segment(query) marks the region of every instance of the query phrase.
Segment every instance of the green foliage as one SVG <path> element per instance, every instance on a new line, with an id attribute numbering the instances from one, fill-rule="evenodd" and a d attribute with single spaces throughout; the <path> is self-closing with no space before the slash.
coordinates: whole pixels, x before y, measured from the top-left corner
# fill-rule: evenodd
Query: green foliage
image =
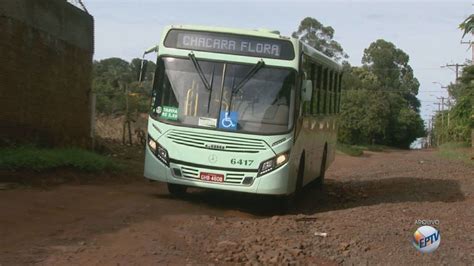
<path id="1" fill-rule="evenodd" d="M 379 139 L 383 138 L 388 122 L 388 107 L 384 97 L 383 93 L 366 90 L 348 90 L 342 97 L 341 101 L 342 101 L 339 132 L 339 140 L 345 143 L 352 144 L 363 144 L 374 143 L 375 139 Z"/>
<path id="2" fill-rule="evenodd" d="M 381 145 L 351 145 L 338 142 L 336 147 L 339 152 L 352 156 L 362 156 L 364 151 L 381 152 L 388 148 L 388 147 Z"/>
<path id="3" fill-rule="evenodd" d="M 462 38 L 464 38 L 465 35 L 474 31 L 474 14 L 472 14 L 462 22 L 459 26 L 460 29 L 463 30 L 463 34 Z"/>
<path id="4" fill-rule="evenodd" d="M 471 156 L 473 155 L 469 153 L 470 148 L 469 150 L 470 145 L 468 143 L 464 142 L 448 142 L 441 145 L 440 146 L 438 152 L 439 156 L 450 160 L 459 161 L 474 165 L 474 161 L 470 159 L 473 157 Z"/>
<path id="5" fill-rule="evenodd" d="M 388 147 L 383 145 L 367 145 L 365 148 L 366 150 L 374 152 L 381 152 L 387 149 L 388 149 Z"/>
<path id="6" fill-rule="evenodd" d="M 448 142 L 441 145 L 440 144 L 440 148 L 441 150 L 446 149 L 454 149 L 465 148 L 469 148 L 470 146 L 470 144 L 465 142 Z"/>
<path id="7" fill-rule="evenodd" d="M 411 109 L 407 108 L 401 108 L 395 121 L 395 126 L 390 129 L 392 129 L 393 137 L 386 144 L 403 148 L 407 148 L 417 138 L 425 135 L 424 125 L 423 121 L 418 113 Z"/>
<path id="8" fill-rule="evenodd" d="M 435 115 L 433 134 L 432 136 L 436 143 L 455 142 L 471 142 L 471 130 L 474 129 L 474 66 L 469 66 L 464 68 L 458 84 L 451 84 L 448 88 L 455 103 L 449 111 L 440 112 L 436 117 Z"/>
<path id="9" fill-rule="evenodd" d="M 5 148 L 0 148 L 0 170 L 28 170 L 41 171 L 64 167 L 69 167 L 83 171 L 90 172 L 96 172 L 109 170 L 114 171 L 120 169 L 120 166 L 110 159 L 101 155 L 88 151 L 75 148 L 65 149 L 49 149 L 24 146 L 25 147 Z"/>
<path id="10" fill-rule="evenodd" d="M 417 79 L 414 77 L 413 70 L 409 64 L 409 57 L 403 50 L 399 49 L 392 43 L 379 39 L 372 43 L 364 51 L 362 62 L 364 65 L 368 66 L 380 82 L 381 90 L 391 91 L 399 93 L 408 103 L 411 108 L 418 110 L 421 104 L 416 97 L 420 85 Z"/>
<path id="11" fill-rule="evenodd" d="M 299 26 L 297 31 L 293 32 L 292 36 L 295 38 L 300 38 L 303 42 L 316 49 L 320 51 L 329 57 L 338 60 L 342 58 L 348 58 L 347 54 L 344 52 L 342 47 L 337 41 L 333 40 L 335 30 L 330 26 L 325 26 L 316 19 L 309 17 L 305 17 L 301 22 Z"/>
<path id="12" fill-rule="evenodd" d="M 408 62 L 408 55 L 391 43 L 384 40 L 377 40 L 365 49 L 361 67 L 351 67 L 346 61 L 343 65 L 344 72 L 342 85 L 345 90 L 342 96 L 340 123 L 338 140 L 342 142 L 354 145 L 379 144 L 403 148 L 407 148 L 415 139 L 424 135 L 424 125 L 419 113 L 420 103 L 416 97 L 419 85 Z"/>
<path id="13" fill-rule="evenodd" d="M 448 88 L 449 94 L 454 100 L 454 105 L 448 111 L 440 112 L 435 116 L 433 123 L 433 129 L 431 133 L 431 137 L 434 145 L 441 144 L 447 142 L 462 142 L 471 143 L 474 129 L 474 66 L 471 65 L 464 68 L 461 76 L 459 79 L 457 84 L 451 84 Z M 463 21 L 459 26 L 463 33 L 462 37 L 469 33 L 474 33 L 474 14 Z"/>
<path id="14" fill-rule="evenodd" d="M 363 155 L 363 150 L 362 148 L 357 146 L 340 143 L 337 143 L 337 149 L 338 151 L 348 155 L 351 156 L 357 157 Z"/>
<path id="15" fill-rule="evenodd" d="M 126 107 L 126 99 L 128 90 L 129 109 L 133 112 L 147 112 L 149 107 L 149 102 L 152 82 L 156 65 L 150 61 L 147 62 L 147 69 L 144 82 L 140 83 L 137 82 L 141 64 L 141 59 L 135 58 L 130 63 L 120 58 L 109 58 L 98 61 L 94 61 L 93 66 L 93 78 L 92 87 L 97 96 L 96 109 L 98 113 L 113 114 L 124 114 Z"/>

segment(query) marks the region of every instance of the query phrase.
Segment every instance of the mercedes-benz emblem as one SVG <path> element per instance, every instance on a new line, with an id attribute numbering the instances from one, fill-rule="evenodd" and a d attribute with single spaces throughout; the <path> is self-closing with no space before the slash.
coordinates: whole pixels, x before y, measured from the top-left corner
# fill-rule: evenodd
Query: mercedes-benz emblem
<path id="1" fill-rule="evenodd" d="M 212 163 L 216 163 L 217 161 L 217 156 L 215 154 L 211 154 L 208 158 L 209 162 Z"/>

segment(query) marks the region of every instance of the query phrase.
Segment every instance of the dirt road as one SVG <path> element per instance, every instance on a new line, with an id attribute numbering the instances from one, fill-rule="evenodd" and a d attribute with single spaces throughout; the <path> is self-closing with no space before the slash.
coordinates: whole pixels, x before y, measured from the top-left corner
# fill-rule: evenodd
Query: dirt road
<path id="1" fill-rule="evenodd" d="M 308 189 L 294 214 L 279 215 L 274 207 L 275 199 L 194 189 L 183 200 L 168 196 L 164 185 L 146 182 L 138 174 L 129 181 L 111 179 L 85 184 L 71 183 L 53 186 L 22 186 L 0 190 L 0 265 L 34 264 L 131 265 L 202 263 L 315 263 L 328 265 L 339 264 L 418 264 L 423 263 L 474 264 L 474 168 L 463 164 L 441 160 L 433 151 L 392 151 L 377 153 L 368 153 L 358 158 L 339 155 L 328 172 L 325 190 Z M 416 219 L 438 219 L 441 238 L 440 248 L 431 254 L 421 254 L 411 244 Z M 60 175 L 60 172 L 37 176 Z M 314 233 L 328 233 L 325 237 Z"/>

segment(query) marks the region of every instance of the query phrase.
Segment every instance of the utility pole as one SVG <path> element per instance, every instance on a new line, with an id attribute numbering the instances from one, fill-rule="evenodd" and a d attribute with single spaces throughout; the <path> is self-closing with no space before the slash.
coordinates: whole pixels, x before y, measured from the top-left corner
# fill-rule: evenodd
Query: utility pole
<path id="1" fill-rule="evenodd" d="M 451 103 L 451 99 L 449 96 L 447 99 L 447 111 L 448 109 L 447 116 L 447 124 L 449 130 L 450 124 L 450 119 Z"/>
<path id="2" fill-rule="evenodd" d="M 437 133 L 438 133 L 436 138 L 437 140 L 437 145 L 439 148 L 440 143 L 444 142 L 443 141 L 442 137 L 444 132 L 444 114 L 442 111 L 442 103 L 440 102 L 436 102 L 438 103 L 433 103 L 438 105 L 438 110 L 437 112 L 438 114 L 441 113 L 441 118 L 442 118 L 441 122 L 441 126 L 438 130 L 437 128 Z M 436 98 L 439 99 L 441 98 Z M 444 107 L 443 110 L 444 112 Z M 444 98 L 443 96 L 442 98 Z"/>
<path id="3" fill-rule="evenodd" d="M 436 99 L 441 100 L 441 110 L 438 111 L 441 111 L 442 117 L 442 124 L 444 128 L 444 111 L 445 101 L 443 101 L 447 98 L 445 97 L 439 97 Z M 448 119 L 448 127 L 449 125 L 449 117 Z M 438 104 L 439 106 L 439 103 Z"/>
<path id="4" fill-rule="evenodd" d="M 436 146 L 439 147 L 440 143 L 440 135 L 439 130 L 437 130 L 434 141 L 436 141 Z M 434 133 L 433 131 L 436 125 L 436 113 L 433 117 L 432 115 L 431 121 L 432 127 L 432 132 Z"/>
<path id="5" fill-rule="evenodd" d="M 444 127 L 444 115 L 442 111 L 444 111 L 444 97 L 441 97 L 436 99 L 440 99 L 442 100 L 441 104 L 440 102 L 434 103 L 438 105 L 438 113 L 442 112 L 441 113 L 442 123 L 442 127 Z"/>
<path id="6" fill-rule="evenodd" d="M 441 68 L 448 67 L 448 68 L 453 67 L 455 67 L 455 71 L 456 75 L 455 84 L 459 83 L 458 82 L 459 74 L 460 67 L 462 67 L 466 66 L 465 64 L 461 64 L 455 63 L 457 64 L 446 64 L 445 66 L 441 66 Z M 474 54 L 473 55 L 473 60 L 474 58 Z M 474 53 L 474 49 L 473 52 Z"/>
<path id="7" fill-rule="evenodd" d="M 439 100 L 441 100 L 441 102 L 433 103 L 438 105 L 438 113 L 441 112 L 441 123 L 440 130 L 437 130 L 438 134 L 437 140 L 443 142 L 443 139 L 446 140 L 444 136 L 445 134 L 446 129 L 444 121 L 445 121 L 445 117 L 444 119 L 445 113 L 445 99 L 448 101 L 448 107 L 450 103 L 449 101 L 450 97 L 449 86 L 445 86 L 441 83 L 434 80 L 433 84 L 438 84 L 443 89 L 447 89 L 448 95 L 448 97 L 435 97 Z M 447 113 L 448 117 L 447 119 L 448 129 L 449 131 L 450 122 L 450 118 L 449 109 L 451 108 L 448 108 L 448 112 Z M 461 66 L 460 64 L 456 64 L 456 75 L 458 76 L 459 67 Z M 450 66 L 447 63 L 446 67 Z M 429 95 L 432 96 L 436 96 L 434 95 Z M 448 136 L 448 134 L 445 135 Z"/>
<path id="8" fill-rule="evenodd" d="M 434 137 L 434 126 L 435 126 L 434 122 L 435 122 L 434 120 L 435 116 L 431 116 L 431 146 L 433 146 L 434 142 L 433 135 Z"/>
<path id="9" fill-rule="evenodd" d="M 428 129 L 427 140 L 427 144 L 429 148 L 432 146 L 432 122 L 431 124 L 432 119 L 429 119 L 428 122 Z"/>
<path id="10" fill-rule="evenodd" d="M 434 84 L 436 84 L 440 85 L 441 90 L 442 89 L 446 89 L 446 90 L 448 93 L 449 98 L 451 95 L 450 96 L 449 86 L 445 86 L 441 83 L 436 81 L 431 82 Z"/>
<path id="11" fill-rule="evenodd" d="M 470 47 L 472 52 L 471 57 L 471 65 L 474 64 L 474 48 L 473 44 L 474 42 L 470 41 L 467 42 L 461 41 L 461 44 L 469 44 Z"/>
<path id="12" fill-rule="evenodd" d="M 441 101 L 442 109 L 442 118 L 444 115 L 444 111 L 445 101 L 443 100 L 447 99 L 447 127 L 444 126 L 444 121 L 443 124 L 444 132 L 446 132 L 446 136 L 445 141 L 451 141 L 454 139 L 449 139 L 450 119 L 450 114 L 451 104 L 450 97 L 444 98 L 446 97 L 440 97 Z"/>

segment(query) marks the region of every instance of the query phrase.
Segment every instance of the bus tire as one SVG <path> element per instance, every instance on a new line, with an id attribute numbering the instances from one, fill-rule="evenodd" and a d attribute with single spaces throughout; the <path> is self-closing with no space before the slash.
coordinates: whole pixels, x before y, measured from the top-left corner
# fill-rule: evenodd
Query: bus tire
<path id="1" fill-rule="evenodd" d="M 303 189 L 304 166 L 304 154 L 303 154 L 300 160 L 297 176 L 295 188 L 295 191 L 291 194 L 283 196 L 280 196 L 279 203 L 279 207 L 281 214 L 289 214 L 295 208 L 299 201 L 301 197 Z"/>
<path id="2" fill-rule="evenodd" d="M 303 189 L 304 172 L 305 168 L 305 154 L 303 153 L 300 160 L 298 172 L 297 177 L 294 194 L 296 199 L 299 199 L 301 196 Z"/>
<path id="3" fill-rule="evenodd" d="M 167 183 L 168 190 L 171 195 L 178 196 L 182 196 L 186 194 L 187 188 L 186 186 L 171 183 Z"/>
<path id="4" fill-rule="evenodd" d="M 327 144 L 326 144 L 323 152 L 323 156 L 322 158 L 320 172 L 319 176 L 315 181 L 314 185 L 318 188 L 322 188 L 324 183 L 325 177 L 326 168 L 327 156 Z"/>
<path id="5" fill-rule="evenodd" d="M 278 203 L 279 203 L 278 210 L 280 215 L 290 214 L 291 212 L 295 207 L 296 203 L 295 196 L 294 194 L 289 194 L 291 195 L 279 196 Z"/>

